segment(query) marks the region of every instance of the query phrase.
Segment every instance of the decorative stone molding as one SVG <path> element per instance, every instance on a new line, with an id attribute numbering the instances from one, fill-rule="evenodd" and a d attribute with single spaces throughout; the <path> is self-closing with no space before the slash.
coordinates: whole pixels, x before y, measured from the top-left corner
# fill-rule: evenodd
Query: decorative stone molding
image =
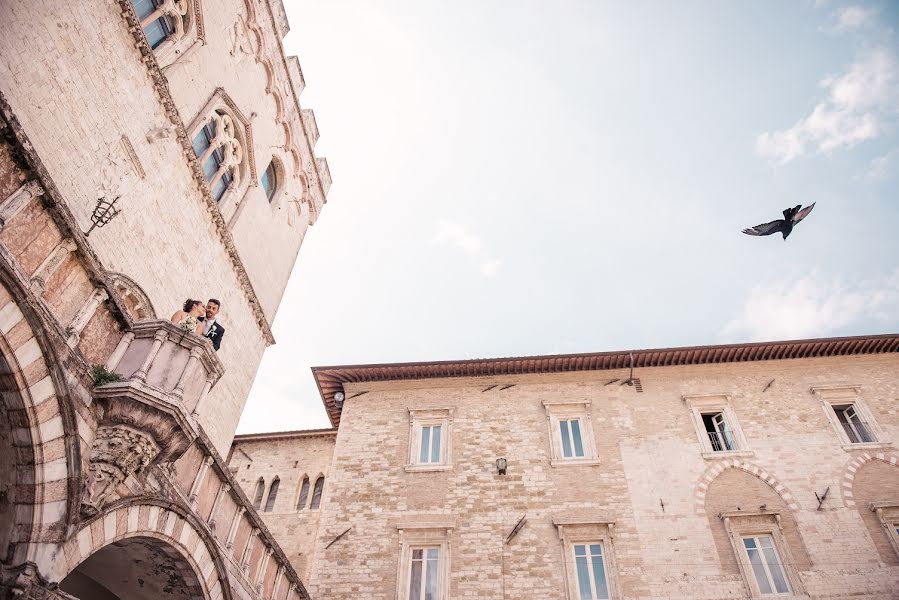
<path id="1" fill-rule="evenodd" d="M 90 462 L 82 491 L 81 506 L 81 513 L 88 517 L 98 514 L 111 493 L 128 477 L 150 464 L 159 453 L 160 448 L 151 435 L 144 431 L 122 424 L 99 426 L 91 449 Z"/>
<path id="2" fill-rule="evenodd" d="M 883 452 L 874 454 L 866 452 L 854 458 L 849 462 L 843 475 L 841 488 L 845 505 L 850 508 L 855 507 L 856 503 L 854 497 L 853 488 L 855 475 L 860 468 L 869 461 L 877 460 L 895 466 L 899 467 L 899 455 L 882 453 Z"/>
<path id="3" fill-rule="evenodd" d="M 732 468 L 744 471 L 758 478 L 770 486 L 784 501 L 793 512 L 800 510 L 798 504 L 792 493 L 775 477 L 759 467 L 748 462 L 734 458 L 719 462 L 707 469 L 695 487 L 694 509 L 697 515 L 706 515 L 705 500 L 708 488 L 712 481 L 726 469 Z"/>
<path id="4" fill-rule="evenodd" d="M 77 250 L 77 245 L 74 240 L 70 238 L 62 239 L 36 270 L 31 279 L 31 288 L 33 293 L 37 296 L 42 296 L 48 282 L 58 269 L 61 264 L 68 258 L 69 254 Z"/>
<path id="5" fill-rule="evenodd" d="M 60 590 L 57 583 L 51 583 L 41 575 L 35 563 L 31 562 L 26 562 L 13 568 L 3 565 L 0 574 L 0 597 L 7 597 L 19 600 L 78 600 L 78 599 Z"/>
<path id="6" fill-rule="evenodd" d="M 133 321 L 153 319 L 157 319 L 157 313 L 149 297 L 139 284 L 129 277 L 121 273 L 108 273 L 115 289 L 125 302 Z"/>
<path id="7" fill-rule="evenodd" d="M 78 344 L 80 338 L 80 334 L 87 325 L 99 307 L 101 303 L 109 299 L 109 294 L 106 289 L 100 288 L 96 288 L 91 296 L 73 319 L 66 331 L 68 335 L 67 344 L 74 349 Z"/>
<path id="8" fill-rule="evenodd" d="M 0 204 L 0 230 L 33 199 L 44 194 L 44 189 L 38 180 L 31 180 L 26 182 Z"/>

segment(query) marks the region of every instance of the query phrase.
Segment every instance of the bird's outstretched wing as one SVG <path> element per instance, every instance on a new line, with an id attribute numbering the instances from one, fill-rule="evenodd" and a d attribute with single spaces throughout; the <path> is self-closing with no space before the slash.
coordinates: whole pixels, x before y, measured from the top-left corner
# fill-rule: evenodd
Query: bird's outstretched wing
<path id="1" fill-rule="evenodd" d="M 792 221 L 794 225 L 799 223 L 803 219 L 811 212 L 815 205 L 815 202 L 799 211 L 792 217 Z"/>
<path id="2" fill-rule="evenodd" d="M 781 231 L 785 222 L 782 218 L 768 223 L 758 225 L 742 230 L 742 233 L 754 236 L 763 236 L 772 234 Z"/>

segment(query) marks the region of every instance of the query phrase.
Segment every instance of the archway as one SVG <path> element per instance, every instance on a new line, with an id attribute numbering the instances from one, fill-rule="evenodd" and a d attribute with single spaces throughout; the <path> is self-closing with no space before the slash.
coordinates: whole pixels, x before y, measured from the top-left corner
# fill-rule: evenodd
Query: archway
<path id="1" fill-rule="evenodd" d="M 181 551 L 162 539 L 148 536 L 135 536 L 108 544 L 83 561 L 63 579 L 59 587 L 67 593 L 84 600 L 198 600 L 208 598 L 195 565 Z"/>

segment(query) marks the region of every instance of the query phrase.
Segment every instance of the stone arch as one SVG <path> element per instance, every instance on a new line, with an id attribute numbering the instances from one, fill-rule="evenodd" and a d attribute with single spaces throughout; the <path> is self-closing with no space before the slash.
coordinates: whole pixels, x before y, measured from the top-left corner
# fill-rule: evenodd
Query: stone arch
<path id="1" fill-rule="evenodd" d="M 881 453 L 873 454 L 866 453 L 852 459 L 847 466 L 842 485 L 844 501 L 847 507 L 856 509 L 880 560 L 885 564 L 893 566 L 899 565 L 899 547 L 896 543 L 892 527 L 899 519 L 899 456 Z M 879 510 L 872 510 L 872 505 Z"/>
<path id="2" fill-rule="evenodd" d="M 854 507 L 856 503 L 854 496 L 854 481 L 856 474 L 862 466 L 871 461 L 881 461 L 895 466 L 899 465 L 899 456 L 882 453 L 871 454 L 869 453 L 864 453 L 852 459 L 849 463 L 848 463 L 843 476 L 841 488 L 844 501 L 846 507 Z"/>
<path id="3" fill-rule="evenodd" d="M 68 577 L 93 557 L 107 548 L 115 547 L 117 552 L 123 550 L 147 552 L 151 551 L 162 555 L 171 561 L 170 566 L 162 570 L 175 586 L 180 580 L 195 588 L 196 593 L 188 596 L 194 598 L 232 600 L 232 592 L 225 563 L 214 540 L 193 514 L 167 501 L 144 497 L 130 499 L 111 505 L 108 510 L 82 524 L 82 528 L 65 543 L 60 558 L 53 567 L 58 569 L 47 578 L 66 584 Z"/>
<path id="4" fill-rule="evenodd" d="M 705 486 L 701 493 L 704 500 L 702 512 L 706 518 L 722 570 L 730 575 L 739 575 L 740 569 L 735 549 L 740 543 L 738 534 L 729 529 L 724 517 L 732 524 L 737 521 L 743 526 L 757 527 L 771 532 L 776 537 L 781 535 L 786 548 L 778 549 L 782 556 L 786 555 L 799 570 L 810 567 L 811 561 L 795 517 L 798 507 L 789 491 L 772 476 L 754 465 L 740 462 L 740 466 L 715 466 L 708 470 L 703 480 Z"/>
<path id="5" fill-rule="evenodd" d="M 307 473 L 303 473 L 300 477 L 292 502 L 295 511 L 304 511 L 309 501 L 311 486 L 311 481 Z"/>
<path id="6" fill-rule="evenodd" d="M 143 289 L 131 278 L 121 273 L 109 273 L 110 277 L 116 290 L 121 296 L 130 315 L 133 321 L 152 319 L 157 319 L 157 313 L 149 297 Z"/>
<path id="7" fill-rule="evenodd" d="M 737 459 L 730 459 L 715 464 L 707 469 L 700 479 L 695 488 L 695 502 L 694 507 L 697 515 L 706 515 L 705 507 L 707 491 L 711 482 L 727 469 L 735 469 L 747 472 L 767 484 L 780 496 L 791 511 L 799 511 L 799 506 L 793 494 L 773 475 L 761 468 L 748 462 Z"/>
<path id="8" fill-rule="evenodd" d="M 6 493 L 0 504 L 0 537 L 3 553 L 11 542 L 15 546 L 12 565 L 27 561 L 37 562 L 41 544 L 60 541 L 77 514 L 81 451 L 75 423 L 75 414 L 58 371 L 58 361 L 36 310 L 31 306 L 37 303 L 27 291 L 16 285 L 5 264 L 0 264 L 0 392 L 0 418 L 4 421 L 0 437 L 7 437 L 0 445 L 0 453 L 8 456 L 1 469 L 7 476 L 3 483 Z"/>

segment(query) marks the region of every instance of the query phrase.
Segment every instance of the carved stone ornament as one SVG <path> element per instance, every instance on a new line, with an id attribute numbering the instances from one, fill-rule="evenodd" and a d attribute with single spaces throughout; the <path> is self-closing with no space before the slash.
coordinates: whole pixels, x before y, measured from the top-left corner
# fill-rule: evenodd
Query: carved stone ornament
<path id="1" fill-rule="evenodd" d="M 91 451 L 90 463 L 82 491 L 81 506 L 81 513 L 88 517 L 96 515 L 115 488 L 131 475 L 152 462 L 159 453 L 160 448 L 149 434 L 121 424 L 113 424 L 99 427 Z"/>
<path id="2" fill-rule="evenodd" d="M 27 562 L 14 567 L 2 566 L 2 582 L 0 582 L 0 597 L 7 597 L 19 600 L 76 600 L 75 598 L 59 589 L 58 584 L 49 582 L 40 574 L 36 565 L 31 562 Z"/>

